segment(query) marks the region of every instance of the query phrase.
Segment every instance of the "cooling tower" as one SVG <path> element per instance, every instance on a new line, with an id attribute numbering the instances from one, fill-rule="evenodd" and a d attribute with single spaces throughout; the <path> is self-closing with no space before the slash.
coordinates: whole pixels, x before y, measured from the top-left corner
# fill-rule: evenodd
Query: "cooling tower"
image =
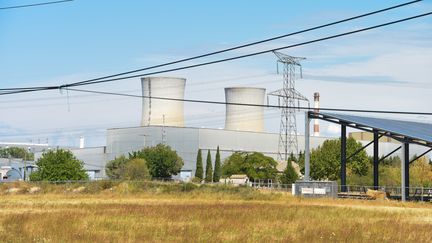
<path id="1" fill-rule="evenodd" d="M 144 77 L 146 78 L 141 78 L 143 99 L 142 112 L 142 117 L 141 126 L 157 125 L 176 126 L 184 126 L 184 106 L 183 101 L 178 101 L 158 99 L 156 98 L 163 98 L 184 99 L 185 87 L 186 79 L 181 78 L 163 77 Z"/>
<path id="2" fill-rule="evenodd" d="M 226 114 L 225 129 L 230 130 L 238 130 L 247 131 L 264 132 L 264 108 L 257 106 L 246 106 L 226 104 Z M 265 88 L 237 87 L 231 87 L 229 88 L 225 88 L 225 97 L 227 103 L 234 103 L 251 104 L 264 105 L 265 95 Z"/>

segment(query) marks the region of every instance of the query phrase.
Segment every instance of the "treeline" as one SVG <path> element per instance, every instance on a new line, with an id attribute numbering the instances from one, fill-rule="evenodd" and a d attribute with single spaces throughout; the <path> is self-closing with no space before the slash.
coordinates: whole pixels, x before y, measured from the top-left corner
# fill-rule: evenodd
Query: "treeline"
<path id="1" fill-rule="evenodd" d="M 0 148 L 0 158 L 15 158 L 29 160 L 34 160 L 34 153 L 26 150 L 25 148 L 15 147 L 11 147 L 7 148 Z"/>

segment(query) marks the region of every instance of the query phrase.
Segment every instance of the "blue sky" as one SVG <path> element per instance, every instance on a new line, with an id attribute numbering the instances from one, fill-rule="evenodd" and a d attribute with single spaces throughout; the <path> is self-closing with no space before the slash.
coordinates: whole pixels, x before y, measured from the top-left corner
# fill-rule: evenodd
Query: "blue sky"
<path id="1" fill-rule="evenodd" d="M 76 0 L 67 3 L 0 11 L 0 88 L 23 86 L 67 83 L 142 67 L 295 31 L 405 2 L 401 1 L 245 1 L 140 1 Z M 338 39 L 285 51 L 289 54 L 307 57 L 304 66 L 305 79 L 298 82 L 298 89 L 310 98 L 315 90 L 322 92 L 322 106 L 374 109 L 394 109 L 428 111 L 429 94 L 432 90 L 430 82 L 432 59 L 432 16 L 397 25 Z M 43 93 L 0 97 L 0 111 L 9 115 L 0 119 L 0 134 L 9 140 L 27 140 L 47 137 L 60 144 L 74 145 L 81 135 L 92 133 L 90 143 L 95 145 L 104 144 L 104 129 L 111 126 L 139 125 L 140 102 L 135 100 L 71 93 L 68 101 L 64 94 L 55 91 Z M 281 85 L 275 72 L 275 58 L 271 53 L 262 56 L 191 70 L 167 74 L 171 76 L 182 76 L 188 79 L 187 98 L 199 99 L 224 100 L 223 87 L 241 85 L 265 87 L 269 91 L 275 90 Z M 234 52 L 239 54 L 287 45 L 431 11 L 432 5 L 429 0 L 424 2 L 364 19 Z M 223 127 L 223 107 L 186 105 L 186 116 L 191 126 Z M 87 88 L 139 93 L 139 80 L 135 79 L 106 85 L 95 85 Z M 275 132 L 278 128 L 278 111 L 268 111 L 266 129 Z M 0 7 L 33 3 L 38 1 L 18 0 L 0 0 Z M 332 127 L 322 130 L 332 136 Z M 203 117 L 207 116 L 207 120 L 193 120 L 196 116 Z M 427 119 L 422 117 L 408 117 L 417 120 Z M 417 93 L 415 99 L 406 93 Z M 234 54 L 224 54 L 219 57 L 227 57 Z"/>

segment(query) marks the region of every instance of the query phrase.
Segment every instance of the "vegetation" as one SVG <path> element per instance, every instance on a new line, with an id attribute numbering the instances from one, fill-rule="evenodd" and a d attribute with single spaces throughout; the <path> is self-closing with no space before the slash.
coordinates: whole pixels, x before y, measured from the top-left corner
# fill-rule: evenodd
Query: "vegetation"
<path id="1" fill-rule="evenodd" d="M 110 161 L 106 164 L 106 172 L 107 176 L 111 179 L 123 179 L 124 168 L 128 160 L 123 154 L 122 156 L 121 156 Z"/>
<path id="2" fill-rule="evenodd" d="M 252 153 L 237 152 L 234 153 L 226 159 L 222 167 L 222 172 L 223 176 L 228 177 L 234 174 L 245 174 L 252 180 L 264 179 L 265 180 L 276 180 L 277 174 L 277 168 L 276 170 L 277 162 L 273 158 L 266 156 L 261 153 L 256 152 Z"/>
<path id="3" fill-rule="evenodd" d="M 115 183 L 106 181 L 81 184 L 65 184 L 61 185 L 41 184 L 43 194 L 33 195 L 10 195 L 1 197 L 0 237 L 3 242 L 233 242 L 417 242 L 431 242 L 430 223 L 432 208 L 430 204 L 392 202 L 316 199 L 297 198 L 283 194 L 262 193 L 249 187 L 209 186 L 203 185 L 142 182 L 129 182 Z M 79 188 L 84 185 L 86 190 L 81 193 L 73 193 L 69 188 Z M 12 184 L 1 184 L 0 193 L 4 193 L 6 187 Z M 58 191 L 48 193 L 45 189 Z M 100 188 L 93 193 L 93 188 Z M 18 182 L 12 186 L 18 187 Z"/>
<path id="4" fill-rule="evenodd" d="M 0 148 L 0 158 L 9 158 L 9 156 L 12 158 L 17 158 L 29 160 L 34 160 L 34 155 L 33 153 L 28 151 L 24 148 L 14 147 L 11 147 L 7 148 Z"/>
<path id="5" fill-rule="evenodd" d="M 143 180 L 152 179 L 148 169 L 146 161 L 144 159 L 133 157 L 127 158 L 123 155 L 108 162 L 106 166 L 106 173 L 108 178 L 116 180 L 120 179 L 121 180 Z"/>
<path id="6" fill-rule="evenodd" d="M 287 165 L 280 178 L 280 182 L 283 184 L 291 184 L 295 182 L 295 181 L 299 179 L 298 175 L 294 169 L 294 168 L 291 163 L 291 160 L 288 160 Z"/>
<path id="7" fill-rule="evenodd" d="M 219 182 L 221 177 L 222 170 L 221 163 L 220 154 L 219 145 L 217 148 L 215 163 L 213 178 L 213 182 Z"/>
<path id="8" fill-rule="evenodd" d="M 327 140 L 320 146 L 318 148 L 311 151 L 310 160 L 310 177 L 315 180 L 340 180 L 340 160 L 341 150 L 340 139 L 334 139 L 332 140 Z M 347 177 L 352 175 L 365 176 L 368 172 L 370 166 L 370 162 L 366 152 L 363 150 L 358 153 L 347 161 Z M 347 157 L 363 147 L 361 143 L 352 138 L 347 138 Z M 300 162 L 302 168 L 302 172 L 304 172 L 304 157 L 302 153 Z"/>
<path id="9" fill-rule="evenodd" d="M 130 160 L 125 164 L 124 169 L 123 178 L 129 180 L 147 180 L 151 178 L 149 171 L 147 167 L 146 161 L 143 159 L 137 158 L 135 158 Z"/>
<path id="10" fill-rule="evenodd" d="M 205 182 L 208 183 L 213 182 L 213 177 L 212 179 L 213 173 L 212 162 L 211 157 L 210 150 L 208 150 L 206 162 L 206 171 Z"/>
<path id="11" fill-rule="evenodd" d="M 201 182 L 204 178 L 203 171 L 203 167 L 202 154 L 201 149 L 199 149 L 197 155 L 196 165 L 195 178 Z"/>
<path id="12" fill-rule="evenodd" d="M 391 187 L 392 186 L 396 187 L 400 187 L 401 179 L 401 159 L 395 156 L 386 159 L 381 162 L 379 166 L 379 184 L 385 186 Z M 432 187 L 432 166 L 429 162 L 427 158 L 423 156 L 411 164 L 410 165 L 410 187 Z M 347 177 L 348 184 L 355 185 L 364 185 L 369 186 L 373 185 L 373 173 L 372 166 L 369 166 L 367 174 L 362 176 L 354 175 Z M 370 164 L 372 165 L 372 158 L 370 158 Z M 413 157 L 417 157 L 415 154 Z"/>
<path id="13" fill-rule="evenodd" d="M 157 146 L 145 148 L 139 151 L 134 152 L 129 154 L 129 159 L 138 158 L 144 159 L 147 163 L 150 174 L 153 178 L 168 178 L 179 173 L 184 164 L 183 159 L 179 156 L 175 150 L 172 150 L 170 146 L 162 144 L 158 144 Z"/>
<path id="14" fill-rule="evenodd" d="M 78 180 L 87 180 L 88 176 L 86 172 L 83 168 L 83 163 L 74 157 L 71 151 L 59 149 L 54 151 L 49 151 L 42 154 L 42 157 L 37 160 L 36 165 L 38 166 L 38 170 L 30 175 L 30 180 L 35 181 L 55 181 Z"/>

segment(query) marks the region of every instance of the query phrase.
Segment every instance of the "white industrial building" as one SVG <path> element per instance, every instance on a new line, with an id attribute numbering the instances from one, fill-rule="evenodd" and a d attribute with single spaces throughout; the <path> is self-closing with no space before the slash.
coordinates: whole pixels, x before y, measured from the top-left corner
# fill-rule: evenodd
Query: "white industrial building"
<path id="1" fill-rule="evenodd" d="M 238 87 L 225 88 L 226 111 L 225 124 L 225 129 L 218 129 L 191 127 L 184 127 L 184 97 L 186 85 L 186 80 L 182 78 L 154 77 L 146 77 L 141 79 L 143 99 L 141 126 L 107 129 L 107 135 L 106 146 L 102 147 L 73 149 L 74 156 L 83 161 L 90 177 L 96 179 L 105 177 L 105 163 L 121 155 L 126 155 L 130 152 L 139 150 L 145 147 L 152 146 L 162 143 L 169 145 L 184 159 L 184 165 L 180 177 L 186 178 L 194 176 L 196 159 L 198 149 L 202 149 L 204 160 L 207 149 L 211 151 L 214 160 L 217 147 L 220 147 L 222 161 L 235 151 L 250 152 L 257 151 L 276 159 L 278 154 L 279 134 L 264 132 L 264 112 L 263 107 L 258 105 L 264 105 L 266 92 L 264 88 Z M 314 122 L 314 135 L 310 141 L 310 149 L 316 148 L 326 140 L 331 138 L 319 136 L 318 122 Z M 392 143 L 380 143 L 380 153 L 384 156 L 399 145 Z M 298 135 L 298 144 L 300 151 L 304 150 L 304 135 Z M 412 153 L 420 154 L 424 152 L 421 147 L 412 146 Z M 315 108 L 319 109 L 319 94 L 315 93 Z M 255 104 L 259 106 L 243 106 L 234 104 Z M 283 169 L 285 165 L 281 164 L 279 169 Z"/>

